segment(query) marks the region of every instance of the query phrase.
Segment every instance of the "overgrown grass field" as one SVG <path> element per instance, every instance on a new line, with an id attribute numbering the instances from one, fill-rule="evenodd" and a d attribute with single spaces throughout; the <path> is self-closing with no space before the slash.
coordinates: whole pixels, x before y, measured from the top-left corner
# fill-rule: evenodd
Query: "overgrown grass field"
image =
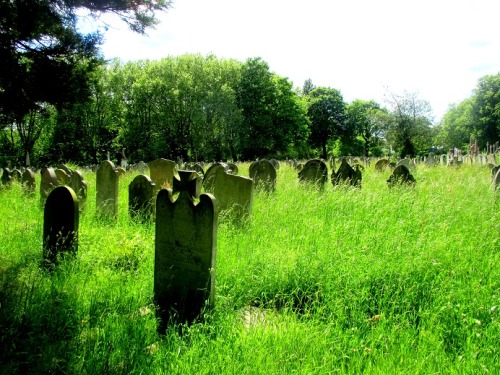
<path id="1" fill-rule="evenodd" d="M 184 328 L 181 336 L 175 327 L 169 327 L 165 336 L 158 336 L 153 298 L 154 224 L 137 224 L 128 218 L 128 185 L 136 175 L 130 171 L 120 179 L 119 216 L 117 223 L 100 222 L 95 215 L 95 175 L 83 174 L 89 185 L 87 208 L 80 218 L 79 248 L 76 258 L 66 258 L 52 273 L 45 270 L 42 265 L 43 208 L 39 203 L 38 191 L 34 198 L 24 196 L 18 183 L 0 193 L 0 373 L 139 374 L 324 374 L 336 373 L 393 374 L 500 374 L 500 196 L 495 197 L 488 168 L 469 164 L 456 168 L 418 166 L 414 174 L 418 184 L 413 188 L 388 188 L 386 182 L 391 172 L 377 173 L 371 165 L 363 174 L 362 189 L 328 186 L 321 191 L 299 183 L 296 171 L 282 162 L 275 194 L 256 192 L 251 220 L 245 225 L 232 225 L 229 217 L 221 214 L 218 227 L 215 310 L 206 313 L 204 321 Z M 241 165 L 239 174 L 248 175 L 248 164 Z"/>

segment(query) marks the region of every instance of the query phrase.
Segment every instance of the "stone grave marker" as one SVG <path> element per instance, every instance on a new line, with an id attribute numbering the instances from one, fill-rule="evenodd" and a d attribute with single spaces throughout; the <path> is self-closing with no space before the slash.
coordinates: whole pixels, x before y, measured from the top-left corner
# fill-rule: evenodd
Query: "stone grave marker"
<path id="1" fill-rule="evenodd" d="M 194 199 L 199 188 L 199 176 L 193 171 L 181 171 L 179 173 L 180 180 L 174 177 L 174 189 L 180 192 L 177 201 L 173 200 L 172 190 L 162 189 L 157 195 L 156 206 L 155 262 L 154 267 L 154 299 L 158 307 L 158 315 L 160 319 L 159 331 L 163 333 L 168 322 L 179 323 L 192 323 L 198 318 L 205 307 L 213 308 L 215 293 L 216 239 L 217 235 L 217 206 L 215 198 L 209 194 L 202 194 L 197 205 Z"/>
<path id="2" fill-rule="evenodd" d="M 171 188 L 173 184 L 173 179 L 177 169 L 175 161 L 160 158 L 148 163 L 149 168 L 150 172 L 150 177 L 155 185 L 157 190 L 164 188 Z"/>
<path id="3" fill-rule="evenodd" d="M 333 170 L 331 176 L 331 181 L 334 186 L 341 184 L 347 184 L 352 186 L 361 187 L 362 174 L 361 173 L 358 163 L 355 167 L 355 169 L 350 166 L 345 159 L 342 159 L 341 164 L 337 172 Z"/>
<path id="4" fill-rule="evenodd" d="M 69 185 L 70 180 L 70 176 L 65 170 L 58 168 L 53 170 L 56 176 L 58 181 L 58 185 Z"/>
<path id="5" fill-rule="evenodd" d="M 73 170 L 68 167 L 64 164 L 60 164 L 62 165 L 59 165 L 58 169 L 61 169 L 65 171 L 67 175 L 71 177 L 72 173 L 73 175 Z"/>
<path id="6" fill-rule="evenodd" d="M 415 162 L 408 158 L 407 158 L 400 160 L 396 165 L 396 167 L 400 165 L 404 165 L 408 170 L 414 170 L 416 167 Z"/>
<path id="7" fill-rule="evenodd" d="M 385 159 L 379 159 L 375 164 L 375 169 L 377 172 L 381 172 L 388 168 L 390 163 L 389 160 Z"/>
<path id="8" fill-rule="evenodd" d="M 318 184 L 321 187 L 323 187 L 328 179 L 328 172 L 327 165 L 322 160 L 318 159 L 312 159 L 307 162 L 299 172 L 298 177 L 301 182 L 305 182 Z"/>
<path id="9" fill-rule="evenodd" d="M 1 179 L 2 185 L 6 186 L 10 186 L 11 183 L 13 178 L 11 172 L 9 168 L 3 168 L 3 171 Z"/>
<path id="10" fill-rule="evenodd" d="M 270 192 L 274 192 L 276 187 L 277 174 L 274 165 L 269 161 L 264 159 L 252 163 L 249 168 L 249 175 L 251 179 L 253 179 L 255 188 Z"/>
<path id="11" fill-rule="evenodd" d="M 79 206 L 82 211 L 86 203 L 87 197 L 87 188 L 88 186 L 83 176 L 79 170 L 74 170 L 71 175 L 69 185 L 75 193 L 79 201 Z"/>
<path id="12" fill-rule="evenodd" d="M 398 165 L 394 170 L 392 174 L 387 181 L 389 187 L 400 184 L 403 184 L 414 185 L 416 182 L 414 178 L 407 167 L 403 165 Z"/>
<path id="13" fill-rule="evenodd" d="M 48 196 L 45 205 L 44 212 L 43 247 L 43 257 L 45 266 L 50 267 L 56 264 L 59 256 L 63 256 L 67 253 L 76 254 L 78 246 L 79 205 L 77 197 L 71 188 L 67 186 L 59 186 L 52 190 Z"/>
<path id="14" fill-rule="evenodd" d="M 34 195 L 36 189 L 35 174 L 31 169 L 27 168 L 23 173 L 21 179 L 22 188 L 25 193 L 29 195 Z"/>
<path id="15" fill-rule="evenodd" d="M 253 180 L 249 178 L 241 176 L 236 176 L 228 173 L 222 168 L 218 168 L 216 176 L 214 190 L 214 195 L 217 200 L 219 211 L 225 211 L 230 210 L 236 220 L 247 218 L 251 216 L 253 201 Z"/>
<path id="16" fill-rule="evenodd" d="M 11 172 L 12 181 L 21 181 L 22 174 L 20 170 L 15 168 Z"/>
<path id="17" fill-rule="evenodd" d="M 500 163 L 499 165 L 493 166 L 491 169 L 491 177 L 493 178 L 495 177 L 497 172 L 498 172 L 499 169 L 500 171 Z"/>
<path id="18" fill-rule="evenodd" d="M 224 163 L 227 165 L 226 172 L 233 175 L 237 175 L 239 171 L 238 166 L 234 163 L 230 162 L 228 163 Z"/>
<path id="19" fill-rule="evenodd" d="M 54 171 L 51 167 L 50 167 L 41 170 L 40 196 L 41 203 L 43 204 L 52 190 L 59 185 L 59 182 L 56 175 Z"/>
<path id="20" fill-rule="evenodd" d="M 143 222 L 149 221 L 152 217 L 154 213 L 155 184 L 153 182 L 147 175 L 142 174 L 137 176 L 136 176 L 129 186 L 129 214 L 133 219 L 137 219 Z"/>
<path id="21" fill-rule="evenodd" d="M 269 160 L 274 167 L 277 172 L 280 168 L 280 164 L 278 160 L 274 159 L 271 159 Z"/>
<path id="22" fill-rule="evenodd" d="M 497 190 L 500 191 L 500 170 L 498 170 L 494 178 L 494 190 L 497 191 Z"/>
<path id="23" fill-rule="evenodd" d="M 196 171 L 203 179 L 204 175 L 204 170 L 201 164 L 199 163 L 190 163 L 186 165 L 186 169 Z"/>
<path id="24" fill-rule="evenodd" d="M 99 217 L 108 218 L 116 219 L 118 212 L 118 192 L 119 176 L 113 163 L 108 160 L 104 160 L 99 166 L 96 172 L 96 210 Z"/>
<path id="25" fill-rule="evenodd" d="M 206 171 L 203 178 L 203 186 L 206 192 L 213 193 L 214 191 L 216 175 L 218 170 L 221 169 L 225 171 L 229 168 L 227 164 L 223 163 L 215 163 L 211 165 L 210 166 Z"/>

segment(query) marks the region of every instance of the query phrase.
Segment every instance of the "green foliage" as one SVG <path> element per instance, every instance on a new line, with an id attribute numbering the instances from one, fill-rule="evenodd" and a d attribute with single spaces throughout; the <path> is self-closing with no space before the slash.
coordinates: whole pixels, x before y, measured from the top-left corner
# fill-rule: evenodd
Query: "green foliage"
<path id="1" fill-rule="evenodd" d="M 500 72 L 499 74 L 482 77 L 479 81 L 474 93 L 474 105 L 475 135 L 480 143 L 480 147 L 486 147 L 486 143 L 493 144 L 500 142 Z"/>

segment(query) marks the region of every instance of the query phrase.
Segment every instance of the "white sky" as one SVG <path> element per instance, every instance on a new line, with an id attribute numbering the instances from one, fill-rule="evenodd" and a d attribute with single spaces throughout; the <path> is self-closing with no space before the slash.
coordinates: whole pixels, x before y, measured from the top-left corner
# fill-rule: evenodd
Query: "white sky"
<path id="1" fill-rule="evenodd" d="M 106 58 L 118 57 L 123 61 L 160 58 L 188 53 L 213 54 L 219 58 L 233 58 L 243 62 L 250 57 L 260 57 L 269 64 L 270 70 L 291 80 L 296 87 L 301 87 L 306 79 L 310 78 L 315 86 L 325 86 L 340 90 L 345 101 L 373 99 L 383 105 L 386 87 L 395 92 L 416 91 L 422 99 L 429 100 L 437 122 L 451 103 L 457 103 L 470 96 L 480 77 L 500 72 L 500 0 L 343 0 L 174 0 L 173 7 L 165 13 L 159 14 L 160 24 L 145 37 L 130 32 L 124 23 L 114 22 L 105 34 L 105 41 L 102 50 Z M 87 21 L 86 27 L 94 28 L 98 25 Z"/>

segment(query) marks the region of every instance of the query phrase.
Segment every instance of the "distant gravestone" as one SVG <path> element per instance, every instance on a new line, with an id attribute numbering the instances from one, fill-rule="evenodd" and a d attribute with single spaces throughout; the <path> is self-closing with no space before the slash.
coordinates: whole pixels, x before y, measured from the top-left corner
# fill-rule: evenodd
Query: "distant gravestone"
<path id="1" fill-rule="evenodd" d="M 69 185 L 70 180 L 70 176 L 65 170 L 57 168 L 58 169 L 54 169 L 54 172 L 56 176 L 58 181 L 58 185 Z"/>
<path id="2" fill-rule="evenodd" d="M 226 172 L 233 175 L 237 175 L 239 171 L 239 170 L 238 166 L 234 163 L 228 162 L 230 163 L 226 163 L 227 165 L 227 167 Z"/>
<path id="3" fill-rule="evenodd" d="M 83 176 L 80 171 L 74 170 L 71 175 L 69 185 L 75 193 L 79 201 L 79 205 L 80 209 L 83 209 L 86 203 L 87 197 L 87 184 Z"/>
<path id="4" fill-rule="evenodd" d="M 334 186 L 341 184 L 347 184 L 352 186 L 361 187 L 362 175 L 358 165 L 355 166 L 356 170 L 350 166 L 345 159 L 343 159 L 339 168 L 337 172 L 333 170 L 331 176 L 331 181 Z"/>
<path id="5" fill-rule="evenodd" d="M 27 168 L 23 173 L 21 179 L 22 188 L 25 193 L 29 195 L 34 195 L 36 189 L 35 174 L 31 169 Z"/>
<path id="6" fill-rule="evenodd" d="M 73 175 L 73 170 L 68 167 L 64 164 L 60 164 L 62 165 L 59 165 L 58 169 L 61 169 L 65 171 L 67 175 L 71 177 L 72 173 Z"/>
<path id="7" fill-rule="evenodd" d="M 118 191 L 119 177 L 113 163 L 108 160 L 104 160 L 99 166 L 96 172 L 96 210 L 99 217 L 108 218 L 116 219 L 118 212 Z"/>
<path id="8" fill-rule="evenodd" d="M 20 170 L 18 169 L 13 169 L 11 172 L 12 181 L 16 181 L 20 182 L 21 180 L 22 174 Z"/>
<path id="9" fill-rule="evenodd" d="M 230 210 L 236 220 L 251 217 L 253 201 L 253 180 L 249 178 L 240 176 L 235 176 L 227 173 L 224 169 L 221 168 L 217 170 L 217 174 L 215 180 L 214 195 L 217 200 L 219 211 L 225 211 Z"/>
<path id="10" fill-rule="evenodd" d="M 153 182 L 148 176 L 143 174 L 135 177 L 129 186 L 129 214 L 133 219 L 137 219 L 141 221 L 146 222 L 150 220 L 154 213 L 155 184 Z"/>
<path id="11" fill-rule="evenodd" d="M 270 192 L 275 192 L 277 175 L 276 170 L 273 164 L 269 161 L 264 159 L 252 163 L 249 168 L 249 176 L 253 179 L 255 188 Z"/>
<path id="12" fill-rule="evenodd" d="M 396 164 L 396 168 L 397 167 L 401 165 L 405 166 L 408 170 L 413 170 L 417 167 L 416 166 L 414 162 L 408 158 L 406 158 L 401 160 Z"/>
<path id="13" fill-rule="evenodd" d="M 66 186 L 59 186 L 52 190 L 46 201 L 44 211 L 43 248 L 43 258 L 46 266 L 50 267 L 56 264 L 59 256 L 62 256 L 67 253 L 76 253 L 78 248 L 78 239 L 79 209 L 78 200 L 72 189 Z"/>
<path id="14" fill-rule="evenodd" d="M 180 180 L 174 178 L 174 188 L 180 192 L 177 200 L 173 202 L 173 195 L 171 190 L 160 190 L 156 202 L 156 224 L 154 278 L 154 299 L 158 307 L 158 315 L 160 319 L 159 331 L 163 332 L 169 322 L 178 323 L 191 323 L 195 321 L 205 307 L 212 308 L 214 304 L 214 300 L 217 224 L 217 207 L 215 198 L 209 194 L 201 194 L 199 203 L 195 206 L 194 197 L 199 186 L 198 174 L 191 171 L 179 171 Z"/>
<path id="15" fill-rule="evenodd" d="M 142 174 L 147 174 L 149 173 L 149 169 L 148 165 L 144 162 L 143 161 L 139 161 L 139 162 L 135 164 L 130 166 L 130 170 L 131 169 L 138 172 Z"/>
<path id="16" fill-rule="evenodd" d="M 1 179 L 2 185 L 6 186 L 10 186 L 10 185 L 12 181 L 12 177 L 11 172 L 9 168 L 3 168 L 3 171 Z"/>
<path id="17" fill-rule="evenodd" d="M 43 204 L 52 190 L 59 185 L 57 177 L 53 169 L 51 167 L 42 169 L 41 173 L 40 194 L 40 199 L 42 204 Z"/>
<path id="18" fill-rule="evenodd" d="M 154 183 L 157 190 L 164 188 L 171 188 L 173 184 L 173 179 L 177 169 L 176 164 L 174 161 L 161 158 L 148 163 L 149 168 L 150 172 L 150 178 Z"/>
<path id="19" fill-rule="evenodd" d="M 387 181 L 387 182 L 390 187 L 395 185 L 402 184 L 414 185 L 416 181 L 412 175 L 407 167 L 403 165 L 398 165 L 394 170 L 392 174 Z"/>
<path id="20" fill-rule="evenodd" d="M 217 175 L 217 170 L 221 169 L 225 171 L 228 169 L 228 165 L 224 163 L 214 163 L 207 169 L 204 175 L 203 180 L 203 186 L 206 192 L 213 193 L 214 191 L 215 184 L 215 180 Z"/>
<path id="21" fill-rule="evenodd" d="M 328 172 L 327 165 L 322 160 L 318 159 L 312 159 L 307 162 L 299 172 L 298 177 L 301 182 L 305 182 L 318 184 L 320 187 L 324 186 L 328 179 Z"/>
<path id="22" fill-rule="evenodd" d="M 280 164 L 278 160 L 274 159 L 269 159 L 270 162 L 274 167 L 277 172 L 280 168 Z"/>
<path id="23" fill-rule="evenodd" d="M 203 177 L 205 172 L 201 164 L 199 163 L 191 163 L 186 166 L 187 171 L 188 170 L 191 170 L 196 171 L 199 175 L 199 176 Z"/>
<path id="24" fill-rule="evenodd" d="M 381 172 L 388 168 L 390 163 L 389 160 L 385 159 L 381 159 L 377 161 L 375 165 L 375 170 L 379 172 Z"/>

